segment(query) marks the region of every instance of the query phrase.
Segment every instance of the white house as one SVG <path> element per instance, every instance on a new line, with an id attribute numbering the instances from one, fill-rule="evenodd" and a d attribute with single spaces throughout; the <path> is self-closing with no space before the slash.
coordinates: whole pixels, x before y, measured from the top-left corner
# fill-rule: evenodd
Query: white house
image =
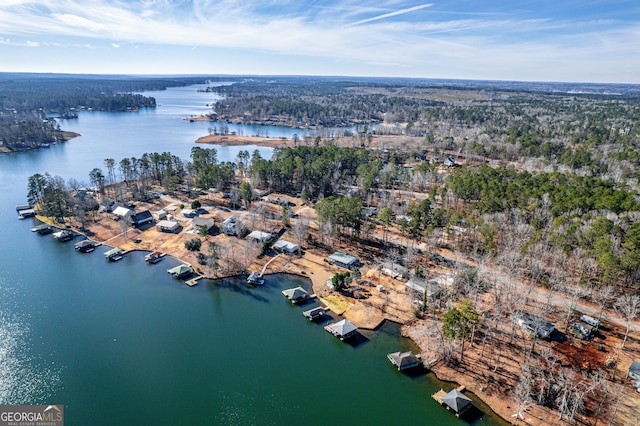
<path id="1" fill-rule="evenodd" d="M 300 246 L 291 242 L 280 239 L 272 245 L 273 249 L 280 252 L 293 253 L 300 251 Z"/>

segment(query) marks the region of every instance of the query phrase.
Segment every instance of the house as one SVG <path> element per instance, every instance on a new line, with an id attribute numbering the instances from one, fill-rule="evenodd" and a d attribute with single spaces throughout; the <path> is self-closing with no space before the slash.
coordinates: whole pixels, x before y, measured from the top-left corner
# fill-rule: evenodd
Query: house
<path id="1" fill-rule="evenodd" d="M 158 231 L 162 232 L 175 233 L 179 232 L 180 226 L 179 222 L 175 221 L 166 220 L 162 220 L 156 224 L 156 227 Z"/>
<path id="2" fill-rule="evenodd" d="M 350 338 L 354 336 L 357 331 L 357 327 L 346 319 L 344 319 L 337 322 L 330 324 L 325 327 L 325 330 L 337 337 L 341 340 L 345 340 Z"/>
<path id="3" fill-rule="evenodd" d="M 440 286 L 432 280 L 428 280 L 424 278 L 414 276 L 409 279 L 405 284 L 406 288 L 413 292 L 418 293 L 420 297 L 426 295 L 427 298 L 432 298 L 438 296 L 441 290 Z"/>
<path id="4" fill-rule="evenodd" d="M 453 275 L 449 274 L 444 274 L 432 279 L 431 281 L 437 285 L 441 287 L 452 287 L 455 281 L 455 279 Z"/>
<path id="5" fill-rule="evenodd" d="M 133 214 L 133 210 L 130 209 L 122 206 L 117 206 L 112 212 L 117 219 L 130 218 Z"/>
<path id="6" fill-rule="evenodd" d="M 309 293 L 301 287 L 297 287 L 295 288 L 287 289 L 282 291 L 282 294 L 290 300 L 293 304 L 301 303 L 309 299 L 310 297 Z"/>
<path id="7" fill-rule="evenodd" d="M 272 245 L 273 249 L 279 252 L 285 252 L 290 254 L 301 251 L 300 250 L 300 246 L 291 242 L 284 240 L 281 239 Z"/>
<path id="8" fill-rule="evenodd" d="M 198 211 L 197 210 L 185 208 L 181 212 L 184 217 L 189 218 L 193 218 L 197 216 L 198 215 Z"/>
<path id="9" fill-rule="evenodd" d="M 166 219 L 168 214 L 167 210 L 163 209 L 162 209 L 153 213 L 153 216 L 155 220 L 162 220 Z"/>
<path id="10" fill-rule="evenodd" d="M 222 225 L 223 232 L 228 235 L 236 235 L 237 231 L 236 230 L 236 221 L 237 219 L 235 215 L 232 215 L 223 222 Z"/>
<path id="11" fill-rule="evenodd" d="M 397 367 L 399 371 L 412 368 L 419 366 L 422 362 L 420 358 L 410 351 L 408 352 L 396 352 L 388 354 L 387 357 L 390 361 L 393 364 Z"/>
<path id="12" fill-rule="evenodd" d="M 339 252 L 335 252 L 327 258 L 329 263 L 349 269 L 360 266 L 360 262 L 357 257 L 349 255 L 344 253 Z"/>
<path id="13" fill-rule="evenodd" d="M 406 278 L 410 276 L 409 269 L 397 263 L 388 261 L 381 264 L 379 268 L 382 273 L 395 279 Z"/>
<path id="14" fill-rule="evenodd" d="M 536 333 L 539 337 L 544 339 L 549 338 L 555 329 L 555 326 L 541 318 L 524 312 L 518 311 L 511 315 L 511 321 L 529 332 Z"/>
<path id="15" fill-rule="evenodd" d="M 629 377 L 635 380 L 640 380 L 640 361 L 634 361 L 629 368 L 628 372 L 626 377 L 629 378 Z"/>
<path id="16" fill-rule="evenodd" d="M 443 164 L 448 167 L 454 167 L 457 165 L 453 156 L 448 156 L 445 160 Z"/>
<path id="17" fill-rule="evenodd" d="M 271 234 L 265 232 L 259 231 L 255 230 L 257 231 L 253 231 L 248 235 L 248 239 L 263 243 L 271 240 Z"/>
<path id="18" fill-rule="evenodd" d="M 203 227 L 206 228 L 206 232 L 209 233 L 214 226 L 215 222 L 214 223 L 214 219 L 210 218 L 197 217 L 192 220 L 192 230 L 195 232 L 200 232 L 200 231 Z"/>
<path id="19" fill-rule="evenodd" d="M 141 212 L 131 215 L 131 222 L 134 227 L 136 227 L 141 226 L 145 224 L 150 223 L 153 221 L 153 217 L 150 211 L 146 210 Z"/>

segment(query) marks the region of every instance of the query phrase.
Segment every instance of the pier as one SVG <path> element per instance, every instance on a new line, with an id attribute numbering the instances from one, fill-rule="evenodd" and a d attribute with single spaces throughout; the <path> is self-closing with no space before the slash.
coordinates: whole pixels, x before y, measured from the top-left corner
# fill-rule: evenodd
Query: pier
<path id="1" fill-rule="evenodd" d="M 198 284 L 198 281 L 203 278 L 205 277 L 201 275 L 199 275 L 189 280 L 185 281 L 185 284 L 191 287 L 192 287 Z"/>

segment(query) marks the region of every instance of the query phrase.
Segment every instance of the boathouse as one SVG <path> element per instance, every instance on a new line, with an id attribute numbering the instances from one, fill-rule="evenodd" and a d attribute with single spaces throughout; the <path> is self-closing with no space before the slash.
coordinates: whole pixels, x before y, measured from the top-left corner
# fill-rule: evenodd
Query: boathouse
<path id="1" fill-rule="evenodd" d="M 43 223 L 31 229 L 32 232 L 37 232 L 38 234 L 45 235 L 53 232 L 53 228 L 50 224 Z"/>
<path id="2" fill-rule="evenodd" d="M 63 230 L 57 232 L 53 234 L 53 238 L 59 241 L 63 242 L 68 241 L 74 238 L 76 234 L 72 231 L 67 230 Z"/>
<path id="3" fill-rule="evenodd" d="M 160 232 L 175 233 L 179 232 L 180 228 L 180 226 L 179 222 L 175 221 L 166 220 L 162 220 L 156 224 L 156 229 Z"/>
<path id="4" fill-rule="evenodd" d="M 441 397 L 441 403 L 453 411 L 458 416 L 462 415 L 467 410 L 472 407 L 471 399 L 466 396 L 460 391 L 458 389 L 454 389 Z"/>
<path id="5" fill-rule="evenodd" d="M 80 252 L 87 253 L 92 252 L 96 246 L 95 242 L 88 239 L 86 239 L 74 244 L 74 248 Z"/>
<path id="6" fill-rule="evenodd" d="M 175 278 L 180 279 L 184 278 L 192 274 L 193 272 L 193 268 L 188 264 L 184 263 L 173 268 L 168 269 L 167 272 L 175 277 Z"/>
<path id="7" fill-rule="evenodd" d="M 360 265 L 360 263 L 357 257 L 340 252 L 335 252 L 328 257 L 328 263 L 336 265 L 347 269 L 351 269 Z"/>
<path id="8" fill-rule="evenodd" d="M 324 308 L 320 307 L 316 307 L 309 310 L 303 311 L 303 315 L 311 321 L 317 320 L 323 318 L 325 314 L 325 312 Z"/>
<path id="9" fill-rule="evenodd" d="M 421 365 L 421 359 L 410 351 L 408 352 L 396 352 L 388 354 L 387 357 L 390 361 L 393 364 L 397 367 L 399 371 L 416 367 Z"/>
<path id="10" fill-rule="evenodd" d="M 330 324 L 325 327 L 325 330 L 337 337 L 341 340 L 345 340 L 350 338 L 354 336 L 357 331 L 357 327 L 346 319 L 344 319 L 337 322 Z"/>
<path id="11" fill-rule="evenodd" d="M 290 300 L 293 304 L 301 303 L 309 299 L 310 297 L 309 293 L 301 287 L 297 287 L 295 288 L 287 289 L 282 291 L 282 294 Z"/>
<path id="12" fill-rule="evenodd" d="M 109 261 L 117 261 L 123 258 L 123 253 L 124 253 L 122 249 L 118 248 L 114 248 L 104 253 L 105 259 Z"/>

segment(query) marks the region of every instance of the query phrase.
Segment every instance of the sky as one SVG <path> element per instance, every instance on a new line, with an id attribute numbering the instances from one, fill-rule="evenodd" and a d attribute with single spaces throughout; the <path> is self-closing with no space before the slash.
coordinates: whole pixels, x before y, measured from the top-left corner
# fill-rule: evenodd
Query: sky
<path id="1" fill-rule="evenodd" d="M 446 0 L 429 2 L 406 0 L 104 0 L 0 0 L 0 72 L 40 72 L 106 74 L 212 74 L 361 76 L 616 83 L 640 83 L 640 0 L 594 0 Z"/>

